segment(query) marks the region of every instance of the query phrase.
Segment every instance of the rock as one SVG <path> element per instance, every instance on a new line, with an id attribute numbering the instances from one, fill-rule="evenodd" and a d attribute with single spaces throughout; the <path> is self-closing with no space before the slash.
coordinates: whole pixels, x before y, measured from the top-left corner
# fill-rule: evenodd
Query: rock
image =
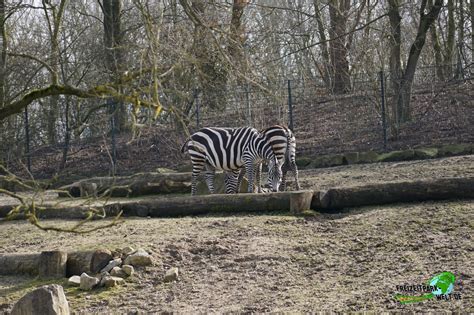
<path id="1" fill-rule="evenodd" d="M 439 156 L 443 157 L 448 156 L 462 155 L 471 154 L 473 149 L 473 146 L 469 144 L 452 144 L 450 145 L 446 145 L 439 148 Z"/>
<path id="2" fill-rule="evenodd" d="M 134 267 L 130 265 L 124 265 L 123 264 L 122 269 L 125 273 L 128 276 L 132 276 L 134 273 Z"/>
<path id="3" fill-rule="evenodd" d="M 68 282 L 67 282 L 69 286 L 80 286 L 81 281 L 81 277 L 76 275 L 75 276 L 71 276 L 68 280 Z"/>
<path id="4" fill-rule="evenodd" d="M 373 163 L 377 162 L 378 156 L 378 155 L 376 152 L 372 151 L 368 151 L 366 152 L 359 152 L 359 163 Z"/>
<path id="5" fill-rule="evenodd" d="M 82 273 L 80 277 L 80 289 L 85 290 L 90 290 L 96 286 L 99 282 L 99 280 L 98 278 L 89 276 L 87 273 Z"/>
<path id="6" fill-rule="evenodd" d="M 152 265 L 153 261 L 152 262 L 152 258 L 145 250 L 141 249 L 138 249 L 137 251 L 130 255 L 125 258 L 124 263 L 126 265 L 131 265 L 136 267 L 139 266 L 147 266 Z"/>
<path id="7" fill-rule="evenodd" d="M 414 150 L 410 149 L 411 150 L 393 151 L 379 155 L 377 161 L 382 162 L 403 161 L 412 160 L 416 157 L 415 156 Z"/>
<path id="8" fill-rule="evenodd" d="M 122 264 L 122 260 L 121 258 L 117 258 L 110 261 L 109 262 L 100 272 L 109 272 L 115 267 L 117 267 L 121 265 Z"/>
<path id="9" fill-rule="evenodd" d="M 344 156 L 340 154 L 335 154 L 331 155 L 326 155 L 317 157 L 311 162 L 310 167 L 313 168 L 320 168 L 336 166 L 343 165 L 344 163 Z"/>
<path id="10" fill-rule="evenodd" d="M 43 286 L 33 291 L 28 293 L 15 303 L 11 312 L 12 315 L 37 314 L 45 315 L 62 314 L 66 315 L 70 313 L 69 306 L 64 293 L 63 287 L 59 285 L 53 284 Z"/>
<path id="11" fill-rule="evenodd" d="M 176 267 L 172 267 L 174 268 L 170 268 L 166 273 L 164 277 L 164 282 L 170 282 L 177 281 L 178 279 L 178 268 Z"/>
<path id="12" fill-rule="evenodd" d="M 301 157 L 297 157 L 295 161 L 298 168 L 304 168 L 308 166 L 312 161 L 313 160 L 309 157 L 304 157 L 305 156 Z"/>
<path id="13" fill-rule="evenodd" d="M 108 288 L 116 286 L 124 283 L 124 279 L 120 277 L 112 276 L 105 276 L 105 277 L 101 279 L 100 285 L 105 287 Z"/>
<path id="14" fill-rule="evenodd" d="M 343 158 L 344 164 L 357 164 L 359 161 L 359 153 L 357 152 L 347 152 L 349 153 L 345 153 Z"/>
<path id="15" fill-rule="evenodd" d="M 420 159 L 427 159 L 436 158 L 438 154 L 438 149 L 436 148 L 420 148 L 414 150 L 415 158 Z"/>
<path id="16" fill-rule="evenodd" d="M 123 269 L 119 267 L 115 267 L 110 271 L 110 275 L 112 276 L 119 277 L 125 277 L 128 275 L 122 270 Z"/>
<path id="17" fill-rule="evenodd" d="M 92 257 L 91 264 L 91 272 L 93 273 L 97 273 L 105 267 L 112 259 L 112 254 L 110 250 L 102 249 L 100 249 L 95 251 Z"/>
<path id="18" fill-rule="evenodd" d="M 133 247 L 129 246 L 126 247 L 121 250 L 121 251 L 123 255 L 127 256 L 132 254 L 136 251 L 135 250 Z"/>

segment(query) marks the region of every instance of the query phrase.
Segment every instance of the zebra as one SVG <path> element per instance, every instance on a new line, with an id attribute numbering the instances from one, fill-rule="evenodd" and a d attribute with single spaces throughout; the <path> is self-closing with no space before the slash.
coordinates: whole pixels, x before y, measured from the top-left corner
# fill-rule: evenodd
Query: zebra
<path id="1" fill-rule="evenodd" d="M 260 133 L 264 135 L 268 142 L 270 144 L 279 163 L 282 167 L 282 181 L 280 187 L 283 192 L 286 188 L 286 175 L 289 170 L 293 172 L 295 179 L 296 190 L 300 190 L 300 186 L 298 176 L 298 171 L 295 159 L 296 149 L 296 140 L 292 131 L 286 127 L 278 125 L 274 125 L 263 130 Z M 261 170 L 261 165 L 257 165 L 256 173 L 257 181 L 260 182 Z M 240 184 L 245 173 L 245 169 L 242 169 L 239 175 L 237 187 L 240 187 Z M 261 187 L 258 187 L 259 192 L 261 192 Z"/>
<path id="2" fill-rule="evenodd" d="M 191 195 L 195 195 L 198 176 L 206 168 L 205 175 L 207 185 L 211 193 L 214 193 L 214 177 L 216 169 L 226 171 L 225 180 L 226 193 L 235 193 L 237 190 L 238 179 L 240 170 L 243 166 L 247 170 L 249 184 L 248 187 L 248 192 L 253 192 L 254 170 L 254 164 L 260 165 L 264 160 L 268 162 L 269 174 L 269 181 L 270 185 L 274 191 L 278 191 L 282 175 L 282 169 L 271 147 L 264 136 L 255 129 L 250 127 L 232 128 L 224 128 L 210 127 L 208 128 L 203 128 L 193 134 L 186 140 L 181 149 L 183 153 L 187 150 L 191 158 L 193 168 L 192 175 Z M 260 186 L 259 176 L 257 179 L 257 185 Z"/>

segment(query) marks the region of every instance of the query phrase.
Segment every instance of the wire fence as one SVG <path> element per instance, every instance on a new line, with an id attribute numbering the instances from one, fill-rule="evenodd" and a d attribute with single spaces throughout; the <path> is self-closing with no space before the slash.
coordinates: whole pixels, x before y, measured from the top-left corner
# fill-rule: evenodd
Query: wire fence
<path id="1" fill-rule="evenodd" d="M 227 87 L 226 91 L 216 94 L 226 96 L 221 101 L 222 107 L 211 109 L 205 101 L 205 95 L 197 89 L 193 90 L 193 107 L 189 115 L 189 128 L 191 132 L 203 127 L 215 126 L 230 127 L 251 126 L 260 130 L 275 124 L 287 125 L 294 131 L 297 141 L 297 155 L 317 155 L 356 151 L 383 151 L 420 146 L 432 146 L 460 142 L 474 142 L 474 95 L 472 87 L 474 77 L 472 67 L 460 68 L 456 65 L 437 67 L 419 67 L 414 78 L 411 100 L 411 119 L 400 126 L 398 139 L 393 137 L 393 107 L 396 101 L 394 97 L 390 73 L 386 72 L 363 73 L 351 76 L 351 90 L 341 95 L 332 94 L 321 78 L 308 79 L 282 79 L 277 84 L 262 86 L 247 84 Z M 102 153 L 102 163 L 109 164 L 111 173 L 124 174 L 124 167 L 116 167 L 129 155 L 123 141 L 119 143 L 117 139 L 114 117 L 111 113 L 116 105 L 108 101 L 107 125 L 109 137 L 100 140 L 102 144 L 96 146 Z M 158 126 L 167 143 L 150 144 L 147 140 L 146 146 L 153 147 L 149 163 L 158 165 L 172 161 L 177 162 L 176 158 L 180 146 L 179 139 L 185 137 L 169 122 L 163 121 Z M 44 154 L 44 150 L 30 146 L 30 128 L 27 111 L 24 111 L 24 151 L 21 159 L 31 173 L 32 164 L 39 161 L 54 173 L 61 155 L 61 144 L 57 145 L 54 154 Z M 86 142 L 94 140 L 82 139 L 80 147 Z M 144 158 L 143 154 L 138 154 L 135 158 Z"/>
<path id="2" fill-rule="evenodd" d="M 297 151 L 301 154 L 323 154 L 353 151 L 366 151 L 370 150 L 383 151 L 413 146 L 434 145 L 452 142 L 472 142 L 474 133 L 473 126 L 474 114 L 472 108 L 473 98 L 472 91 L 472 77 L 468 69 L 458 69 L 456 65 L 443 66 L 444 72 L 451 74 L 441 78 L 437 67 L 419 67 L 414 79 L 411 98 L 411 119 L 399 127 L 399 138 L 393 138 L 393 106 L 397 102 L 391 88 L 390 73 L 381 71 L 373 73 L 361 74 L 352 77 L 351 91 L 342 95 L 333 95 L 320 80 L 306 80 L 298 79 L 284 80 L 277 86 L 270 89 L 271 93 L 258 87 L 247 85 L 227 89 L 225 102 L 226 106 L 218 110 L 206 108 L 202 103 L 201 94 L 195 93 L 195 108 L 192 117 L 191 130 L 206 126 L 218 126 L 235 127 L 247 125 L 260 129 L 276 124 L 288 125 L 294 132 L 297 138 Z"/>

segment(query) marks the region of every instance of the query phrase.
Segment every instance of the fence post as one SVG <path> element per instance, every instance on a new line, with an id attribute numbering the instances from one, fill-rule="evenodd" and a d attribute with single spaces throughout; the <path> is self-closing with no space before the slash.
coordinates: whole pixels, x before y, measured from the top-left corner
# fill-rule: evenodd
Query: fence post
<path id="1" fill-rule="evenodd" d="M 27 107 L 26 105 L 24 112 L 25 133 L 26 141 L 25 146 L 27 161 L 27 168 L 29 173 L 31 173 L 31 163 L 30 148 L 30 144 L 29 125 L 29 120 Z"/>
<path id="2" fill-rule="evenodd" d="M 293 121 L 293 108 L 291 90 L 291 80 L 287 80 L 288 90 L 288 101 L 289 119 L 289 129 L 293 131 L 293 126 L 294 128 Z"/>
<path id="3" fill-rule="evenodd" d="M 248 126 L 252 126 L 252 116 L 250 100 L 250 86 L 248 82 L 246 85 L 246 94 L 247 112 L 247 120 Z"/>
<path id="4" fill-rule="evenodd" d="M 111 152 L 112 158 L 112 175 L 115 176 L 116 172 L 116 122 L 115 118 L 116 112 L 116 102 L 110 98 L 107 101 L 110 107 L 111 115 L 110 121 L 111 125 L 111 138 L 112 154 Z"/>
<path id="5" fill-rule="evenodd" d="M 200 109 L 199 98 L 199 94 L 198 89 L 195 89 L 193 95 L 196 106 L 196 113 L 195 111 L 196 117 L 196 123 L 197 129 L 200 129 Z"/>
<path id="6" fill-rule="evenodd" d="M 383 70 L 379 72 L 380 81 L 381 93 L 381 105 L 382 119 L 383 139 L 383 148 L 385 152 L 387 148 L 387 132 L 386 121 L 385 100 L 385 86 L 384 82 L 385 82 L 384 74 Z"/>

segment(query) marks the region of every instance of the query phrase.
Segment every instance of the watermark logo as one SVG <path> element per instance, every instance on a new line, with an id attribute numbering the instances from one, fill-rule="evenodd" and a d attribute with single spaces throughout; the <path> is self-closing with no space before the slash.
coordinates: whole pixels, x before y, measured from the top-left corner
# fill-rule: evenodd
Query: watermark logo
<path id="1" fill-rule="evenodd" d="M 435 298 L 435 296 L 437 300 L 447 300 L 454 299 L 458 300 L 461 299 L 461 295 L 458 293 L 453 293 L 454 286 L 455 280 L 455 275 L 450 272 L 442 272 L 429 280 L 427 284 L 421 285 L 397 285 L 396 288 L 398 292 L 426 293 L 422 295 L 409 295 L 399 294 L 395 295 L 395 299 L 402 304 L 406 304 L 418 302 Z"/>

